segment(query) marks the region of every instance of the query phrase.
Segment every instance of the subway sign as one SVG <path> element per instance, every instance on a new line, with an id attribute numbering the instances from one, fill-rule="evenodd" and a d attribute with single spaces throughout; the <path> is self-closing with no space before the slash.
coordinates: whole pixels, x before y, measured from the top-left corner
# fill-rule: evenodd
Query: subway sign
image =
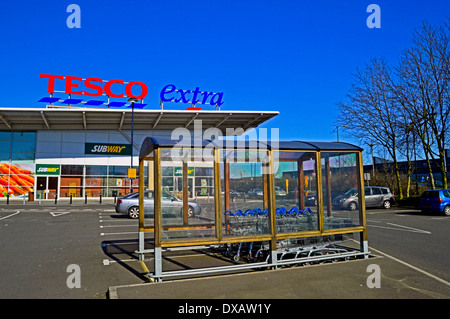
<path id="1" fill-rule="evenodd" d="M 97 143 L 85 143 L 85 154 L 102 155 L 110 155 L 114 156 L 131 155 L 131 144 L 117 144 Z"/>
<path id="2" fill-rule="evenodd" d="M 36 175 L 60 175 L 60 165 L 58 164 L 36 164 Z"/>

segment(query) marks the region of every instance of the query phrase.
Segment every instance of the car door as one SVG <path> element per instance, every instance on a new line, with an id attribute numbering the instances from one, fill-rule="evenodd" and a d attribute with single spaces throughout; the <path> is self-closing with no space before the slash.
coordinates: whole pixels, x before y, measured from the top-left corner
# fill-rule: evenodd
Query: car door
<path id="1" fill-rule="evenodd" d="M 379 207 L 383 205 L 383 195 L 380 188 L 376 187 L 372 187 L 372 193 L 373 203 L 373 207 Z"/>
<path id="2" fill-rule="evenodd" d="M 373 195 L 372 197 L 371 187 L 366 187 L 364 188 L 365 200 L 365 206 L 368 207 L 373 207 Z"/>
<path id="3" fill-rule="evenodd" d="M 153 217 L 154 215 L 154 195 L 153 191 L 146 191 L 144 194 L 144 217 Z"/>
<path id="4" fill-rule="evenodd" d="M 169 193 L 165 192 L 162 192 L 161 204 L 162 212 L 163 215 L 174 215 L 179 216 L 181 211 L 182 203 L 184 203 L 177 198 Z"/>

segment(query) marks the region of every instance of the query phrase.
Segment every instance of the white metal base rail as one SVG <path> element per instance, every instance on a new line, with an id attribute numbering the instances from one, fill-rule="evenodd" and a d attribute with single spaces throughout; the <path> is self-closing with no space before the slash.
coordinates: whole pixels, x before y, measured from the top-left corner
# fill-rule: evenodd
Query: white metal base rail
<path id="1" fill-rule="evenodd" d="M 355 248 L 338 245 L 334 245 L 334 247 L 329 249 L 335 250 L 335 252 L 321 255 L 311 255 L 304 257 L 298 257 L 286 259 L 282 259 L 283 252 L 275 251 L 268 255 L 267 260 L 263 262 L 256 262 L 236 265 L 189 269 L 188 270 L 162 271 L 162 261 L 161 248 L 157 249 L 150 249 L 145 251 L 155 253 L 155 265 L 160 269 L 155 269 L 155 272 L 147 274 L 147 277 L 152 279 L 157 282 L 162 281 L 162 278 L 169 277 L 183 276 L 200 275 L 212 273 L 229 272 L 258 268 L 268 268 L 277 269 L 278 267 L 290 265 L 308 265 L 315 262 L 324 262 L 330 260 L 333 262 L 340 260 L 348 260 L 351 258 L 357 258 L 359 257 L 368 258 L 370 251 L 362 251 Z M 209 246 L 193 246 L 189 249 L 195 248 L 206 248 Z M 319 252 L 325 248 L 317 248 L 315 252 Z"/>

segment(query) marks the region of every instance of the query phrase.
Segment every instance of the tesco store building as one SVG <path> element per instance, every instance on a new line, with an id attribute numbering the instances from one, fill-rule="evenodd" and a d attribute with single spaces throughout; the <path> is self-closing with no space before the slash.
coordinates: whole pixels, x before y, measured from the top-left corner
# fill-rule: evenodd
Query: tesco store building
<path id="1" fill-rule="evenodd" d="M 84 79 L 79 77 L 41 74 L 42 81 L 48 82 L 48 96 L 41 98 L 43 108 L 0 108 L 0 201 L 8 197 L 51 199 L 73 197 L 106 197 L 123 196 L 132 190 L 137 191 L 139 175 L 133 178 L 134 170 L 129 170 L 132 165 L 137 169 L 140 146 L 147 136 L 162 137 L 171 137 L 173 130 L 182 128 L 196 134 L 210 128 L 217 128 L 225 135 L 229 132 L 241 132 L 258 126 L 277 115 L 279 112 L 255 111 L 224 111 L 219 109 L 223 102 L 223 93 L 201 91 L 198 87 L 193 90 L 180 89 L 170 83 L 161 89 L 159 106 L 145 108 L 144 98 L 148 92 L 146 85 L 139 81 L 127 82 L 120 80 L 107 81 L 97 78 Z M 211 173 L 200 167 L 188 169 L 190 194 L 208 191 Z M 173 192 L 182 187 L 181 168 L 174 167 L 165 178 L 166 185 Z M 59 85 L 63 90 L 56 90 Z"/>

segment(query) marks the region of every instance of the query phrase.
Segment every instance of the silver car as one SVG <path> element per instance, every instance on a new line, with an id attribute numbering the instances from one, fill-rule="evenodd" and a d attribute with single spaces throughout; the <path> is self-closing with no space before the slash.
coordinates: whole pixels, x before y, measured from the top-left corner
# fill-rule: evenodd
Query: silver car
<path id="1" fill-rule="evenodd" d="M 382 207 L 388 209 L 395 204 L 395 198 L 391 191 L 388 187 L 368 186 L 364 187 L 365 195 L 365 203 L 366 207 Z M 343 209 L 351 210 L 355 211 L 358 207 L 358 194 L 357 190 L 353 188 L 348 191 L 345 194 L 335 197 L 332 202 L 333 207 Z"/>
<path id="2" fill-rule="evenodd" d="M 136 193 L 132 193 L 124 197 L 118 199 L 115 207 L 116 213 L 128 215 L 131 218 L 135 219 L 139 217 L 139 194 L 137 191 Z M 183 201 L 167 192 L 162 192 L 162 215 L 168 215 L 170 214 L 182 217 L 183 215 Z M 146 212 L 145 217 L 154 217 L 154 195 L 153 191 L 145 191 L 144 196 L 144 208 Z M 196 202 L 188 202 L 188 217 L 193 217 L 201 213 L 201 206 Z"/>

